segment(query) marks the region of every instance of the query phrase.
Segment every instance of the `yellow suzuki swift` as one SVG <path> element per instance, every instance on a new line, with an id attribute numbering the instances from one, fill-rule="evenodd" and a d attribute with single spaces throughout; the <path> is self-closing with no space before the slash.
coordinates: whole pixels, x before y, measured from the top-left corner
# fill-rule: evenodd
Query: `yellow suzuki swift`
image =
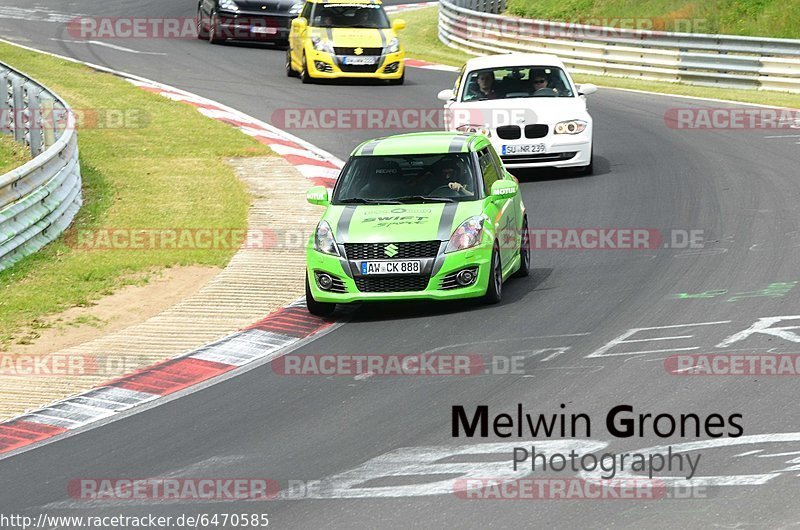
<path id="1" fill-rule="evenodd" d="M 387 80 L 393 84 L 402 84 L 404 80 L 404 51 L 398 39 L 398 32 L 405 28 L 405 22 L 397 19 L 391 24 L 379 0 L 307 0 L 298 17 L 292 21 L 287 53 L 286 70 L 288 76 L 301 78 L 305 84 L 317 79 L 350 78 L 369 78 Z"/>

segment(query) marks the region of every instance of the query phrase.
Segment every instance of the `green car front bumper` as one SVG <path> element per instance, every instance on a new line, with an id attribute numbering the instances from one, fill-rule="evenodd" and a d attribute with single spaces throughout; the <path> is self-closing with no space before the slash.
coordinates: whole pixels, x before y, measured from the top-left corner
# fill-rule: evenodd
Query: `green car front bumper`
<path id="1" fill-rule="evenodd" d="M 414 300 L 449 300 L 479 297 L 485 295 L 489 279 L 492 250 L 492 244 L 484 244 L 473 248 L 444 254 L 440 252 L 435 260 L 441 260 L 441 265 L 434 264 L 426 275 L 361 275 L 358 264 L 360 260 L 348 261 L 341 257 L 322 253 L 311 247 L 307 248 L 307 277 L 313 298 L 319 302 L 342 304 L 369 301 Z M 455 275 L 461 271 L 473 269 L 477 272 L 475 280 L 467 286 L 460 286 L 455 280 Z M 325 291 L 320 286 L 316 277 L 323 273 L 335 278 L 333 286 Z"/>

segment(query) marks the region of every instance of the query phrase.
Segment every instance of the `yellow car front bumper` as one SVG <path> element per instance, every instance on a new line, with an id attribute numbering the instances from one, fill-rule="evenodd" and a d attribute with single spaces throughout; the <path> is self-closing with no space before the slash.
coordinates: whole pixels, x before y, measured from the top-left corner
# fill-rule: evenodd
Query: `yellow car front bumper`
<path id="1" fill-rule="evenodd" d="M 351 67 L 341 64 L 341 58 L 328 53 L 312 49 L 306 51 L 306 57 L 308 73 L 311 77 L 322 79 L 351 78 L 365 78 L 389 80 L 400 79 L 404 74 L 404 50 L 394 53 L 381 56 L 375 67 Z"/>

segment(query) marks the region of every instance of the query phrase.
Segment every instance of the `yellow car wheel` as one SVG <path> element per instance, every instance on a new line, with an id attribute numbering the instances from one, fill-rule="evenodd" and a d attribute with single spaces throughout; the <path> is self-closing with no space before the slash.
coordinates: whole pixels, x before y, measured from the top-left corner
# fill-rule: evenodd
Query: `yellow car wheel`
<path id="1" fill-rule="evenodd" d="M 297 77 L 298 75 L 296 71 L 292 68 L 291 59 L 291 48 L 287 48 L 286 61 L 286 73 L 288 77 Z"/>
<path id="2" fill-rule="evenodd" d="M 404 83 L 405 72 L 404 71 L 400 78 L 391 80 L 390 79 L 389 84 L 394 85 L 403 85 Z"/>
<path id="3" fill-rule="evenodd" d="M 308 71 L 308 67 L 305 53 L 304 51 L 302 59 L 302 68 L 300 73 L 300 77 L 303 84 L 308 84 L 314 82 Z"/>

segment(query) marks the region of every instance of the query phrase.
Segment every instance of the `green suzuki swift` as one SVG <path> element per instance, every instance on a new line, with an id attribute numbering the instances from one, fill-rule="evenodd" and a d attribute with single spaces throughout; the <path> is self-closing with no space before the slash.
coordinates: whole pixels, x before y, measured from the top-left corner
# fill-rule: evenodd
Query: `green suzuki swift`
<path id="1" fill-rule="evenodd" d="M 507 172 L 489 140 L 484 135 L 443 132 L 430 132 L 399 135 L 367 141 L 356 148 L 343 168 L 330 197 L 326 188 L 321 186 L 311 188 L 306 195 L 310 203 L 327 207 L 307 246 L 306 302 L 310 313 L 322 316 L 331 314 L 337 304 L 371 301 L 409 300 L 444 300 L 483 297 L 488 304 L 500 302 L 504 281 L 513 275 L 527 276 L 531 260 L 526 212 L 516 179 Z"/>

